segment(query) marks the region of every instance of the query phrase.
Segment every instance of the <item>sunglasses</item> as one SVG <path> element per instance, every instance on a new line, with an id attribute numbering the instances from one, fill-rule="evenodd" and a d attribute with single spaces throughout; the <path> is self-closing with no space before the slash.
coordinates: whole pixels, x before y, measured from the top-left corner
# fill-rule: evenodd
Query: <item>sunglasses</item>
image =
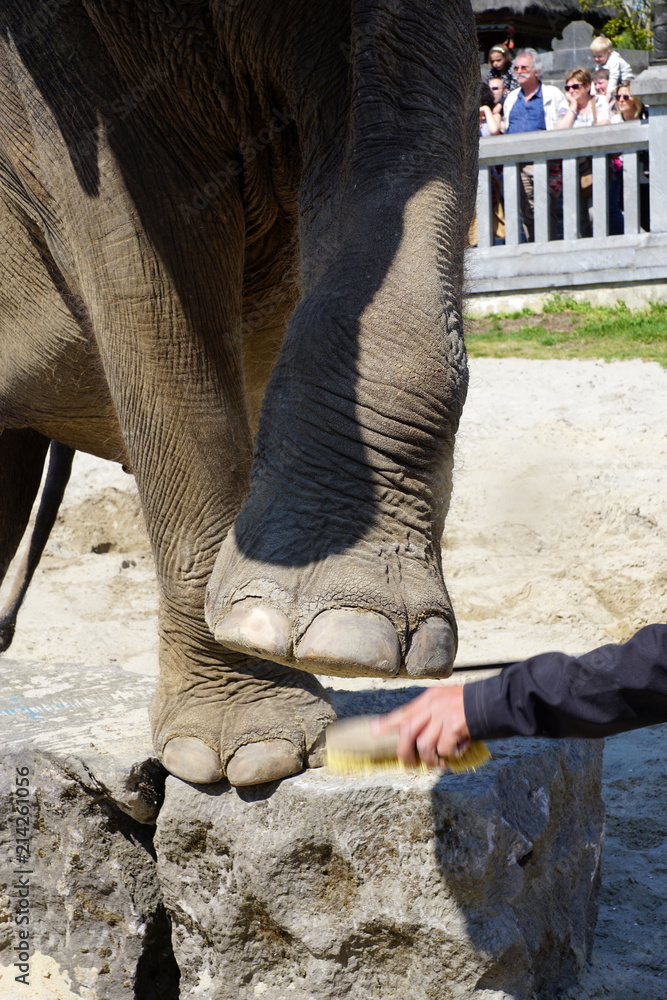
<path id="1" fill-rule="evenodd" d="M 565 85 L 565 89 L 566 91 L 573 90 L 577 90 L 581 89 L 582 85 L 583 84 L 577 83 L 575 84 L 567 84 Z"/>
<path id="2" fill-rule="evenodd" d="M 530 71 L 532 68 L 532 66 L 524 65 L 515 65 L 515 67 L 514 67 L 516 71 Z"/>
<path id="3" fill-rule="evenodd" d="M 628 95 L 620 95 L 616 98 L 618 102 L 622 101 L 630 101 L 631 97 Z"/>

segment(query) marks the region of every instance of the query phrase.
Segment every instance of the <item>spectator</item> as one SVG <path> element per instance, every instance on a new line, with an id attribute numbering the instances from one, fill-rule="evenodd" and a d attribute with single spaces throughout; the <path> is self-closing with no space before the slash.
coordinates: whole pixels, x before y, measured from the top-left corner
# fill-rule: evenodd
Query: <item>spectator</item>
<path id="1" fill-rule="evenodd" d="M 606 94 L 607 99 L 611 102 L 619 84 L 626 83 L 634 78 L 631 66 L 613 49 L 611 41 L 603 36 L 595 37 L 590 46 L 591 53 L 596 64 L 607 69 L 609 73 L 609 77 Z"/>
<path id="2" fill-rule="evenodd" d="M 489 85 L 481 83 L 480 126 L 480 137 L 489 137 L 500 133 L 502 110 L 502 105 L 497 102 L 494 94 Z M 494 245 L 504 243 L 505 232 L 504 225 L 504 213 L 502 201 L 502 179 L 498 169 L 495 165 L 491 171 L 493 198 L 492 224 L 494 240 Z M 502 84 L 502 80 L 498 80 Z"/>
<path id="3" fill-rule="evenodd" d="M 541 83 L 542 64 L 537 52 L 532 47 L 518 51 L 514 64 L 514 70 L 520 87 L 507 95 L 503 109 L 503 131 L 508 134 L 538 130 L 554 130 L 558 123 L 559 110 L 564 100 L 564 95 L 557 87 Z M 521 164 L 520 173 L 520 195 L 522 220 L 527 241 L 534 241 L 534 218 L 533 163 Z M 550 214 L 552 233 L 557 230 L 556 200 L 553 196 L 550 200 Z"/>
<path id="4" fill-rule="evenodd" d="M 612 123 L 628 122 L 637 120 L 644 121 L 648 119 L 649 109 L 635 96 L 631 94 L 629 86 L 625 84 L 620 84 L 616 92 L 616 102 L 620 113 L 612 116 Z M 640 174 L 639 194 L 640 200 L 640 225 L 643 230 L 650 231 L 650 215 L 648 173 L 648 150 L 641 150 L 638 154 Z M 610 183 L 610 198 L 616 198 L 616 204 L 620 206 L 623 201 L 622 157 L 614 157 L 612 161 L 612 179 Z M 613 232 L 624 232 L 624 221 L 621 221 L 621 229 L 615 222 Z M 619 206 L 619 214 L 623 217 Z M 617 167 L 614 172 L 614 163 Z"/>
<path id="5" fill-rule="evenodd" d="M 559 108 L 559 120 L 556 126 L 559 129 L 606 124 L 610 124 L 611 116 L 608 99 L 598 93 L 591 94 L 591 75 L 586 69 L 578 68 L 571 71 L 567 77 L 565 87 L 566 98 Z"/>
<path id="6" fill-rule="evenodd" d="M 592 92 L 593 92 L 601 96 L 607 96 L 608 83 L 609 79 L 609 71 L 604 68 L 598 68 L 593 74 L 593 85 Z M 615 111 L 614 96 L 609 101 L 611 111 Z"/>
<path id="7" fill-rule="evenodd" d="M 502 112 L 502 109 L 508 90 L 503 80 L 502 76 L 497 76 L 491 75 L 488 81 L 488 85 L 494 97 L 496 105 L 500 105 Z"/>
<path id="8" fill-rule="evenodd" d="M 599 94 L 591 94 L 591 75 L 586 69 L 576 68 L 568 74 L 565 87 L 566 99 L 559 109 L 560 119 L 556 128 L 561 129 L 610 124 L 610 115 L 609 104 L 606 97 Z M 580 235 L 584 237 L 592 236 L 592 222 L 591 217 L 593 193 L 592 157 L 578 159 L 579 187 Z M 618 191 L 615 198 L 618 202 Z"/>
<path id="9" fill-rule="evenodd" d="M 593 88 L 596 94 L 606 97 L 608 87 L 609 75 L 609 70 L 605 68 L 598 68 L 593 74 Z"/>
<path id="10" fill-rule="evenodd" d="M 631 94 L 629 86 L 625 84 L 621 84 L 617 89 L 615 97 L 619 113 L 615 115 L 613 121 L 618 122 L 623 122 L 635 120 L 646 120 L 648 117 L 648 110 L 644 104 L 636 97 Z"/>
<path id="11" fill-rule="evenodd" d="M 496 101 L 494 96 L 488 84 L 482 82 L 481 86 L 480 105 L 480 137 L 486 137 L 499 134 L 501 123 L 501 108 Z"/>
<path id="12" fill-rule="evenodd" d="M 491 76 L 497 76 L 501 78 L 508 92 L 519 87 L 511 66 L 512 59 L 510 50 L 505 44 L 496 44 L 489 50 L 488 67 L 485 73 L 485 79 L 487 83 Z"/>

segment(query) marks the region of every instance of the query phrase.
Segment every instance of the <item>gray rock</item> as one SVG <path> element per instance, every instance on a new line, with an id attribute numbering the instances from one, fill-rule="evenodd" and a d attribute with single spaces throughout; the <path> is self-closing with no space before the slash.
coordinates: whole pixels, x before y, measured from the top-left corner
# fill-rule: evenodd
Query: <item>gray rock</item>
<path id="1" fill-rule="evenodd" d="M 2 738 L 0 742 L 0 852 L 9 861 L 0 875 L 0 965 L 10 969 L 15 958 L 20 878 L 30 883 L 30 950 L 55 958 L 80 996 L 93 1000 L 176 1000 L 178 978 L 161 891 L 174 918 L 173 943 L 182 975 L 182 998 L 300 1000 L 468 997 L 491 1000 L 552 996 L 556 987 L 574 982 L 593 940 L 603 812 L 599 795 L 601 746 L 582 742 L 509 741 L 493 745 L 494 760 L 475 776 L 380 774 L 367 778 L 334 777 L 323 770 L 257 789 L 234 791 L 227 784 L 198 789 L 170 777 L 166 802 L 159 814 L 158 871 L 150 826 L 160 808 L 162 772 L 153 757 L 145 712 L 153 683 L 116 669 L 15 664 L 3 661 Z M 332 692 L 339 715 L 384 711 L 420 692 L 414 688 L 400 691 Z M 17 768 L 29 769 L 30 855 L 17 851 Z"/>
<path id="2" fill-rule="evenodd" d="M 164 772 L 152 755 L 146 713 L 152 685 L 119 669 L 17 664 L 3 659 L 2 737 L 0 741 L 0 854 L 6 862 L 0 870 L 0 966 L 13 967 L 20 928 L 30 930 L 29 950 L 54 958 L 72 980 L 72 989 L 91 1000 L 177 1000 L 178 971 L 171 951 L 169 922 L 161 901 L 152 842 L 154 821 L 162 799 Z M 16 777 L 28 776 L 27 795 L 17 790 Z M 25 830 L 16 806 L 28 803 Z M 15 918 L 28 913 L 29 922 L 17 924 Z"/>
<path id="3" fill-rule="evenodd" d="M 368 778 L 334 776 L 323 769 L 257 789 L 234 790 L 225 784 L 199 788 L 169 777 L 157 832 L 158 871 L 165 904 L 172 915 L 174 952 L 181 971 L 181 999 L 264 1000 L 386 1000 L 396 997 L 424 1000 L 552 997 L 557 988 L 574 983 L 593 944 L 604 812 L 600 796 L 602 746 L 588 741 L 500 741 L 492 745 L 493 760 L 476 774 L 433 776 L 379 773 Z M 372 709 L 362 694 L 336 693 L 337 709 L 356 712 L 390 707 L 390 693 L 375 691 Z"/>
<path id="4" fill-rule="evenodd" d="M 112 802 L 125 813 L 142 823 L 154 824 L 163 792 L 164 772 L 154 756 L 147 713 L 155 681 L 110 666 L 91 668 L 80 665 L 18 662 L 2 657 L 2 694 L 0 698 L 0 717 L 2 724 L 0 747 L 25 743 L 35 746 L 48 758 L 64 763 L 81 784 Z"/>

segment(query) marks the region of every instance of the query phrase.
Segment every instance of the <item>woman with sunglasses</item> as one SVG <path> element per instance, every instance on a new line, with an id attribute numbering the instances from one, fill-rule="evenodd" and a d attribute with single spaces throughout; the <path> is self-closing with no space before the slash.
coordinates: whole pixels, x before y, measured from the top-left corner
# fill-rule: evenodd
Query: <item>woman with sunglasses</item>
<path id="1" fill-rule="evenodd" d="M 621 84 L 617 87 L 615 98 L 619 113 L 618 116 L 614 116 L 613 121 L 623 122 L 646 119 L 648 116 L 648 111 L 640 99 L 632 95 L 627 84 Z"/>
<path id="2" fill-rule="evenodd" d="M 569 73 L 566 80 L 565 89 L 566 99 L 559 110 L 559 121 L 556 128 L 560 129 L 591 126 L 595 124 L 610 124 L 610 112 L 608 100 L 605 96 L 599 94 L 591 93 L 591 75 L 585 68 L 576 68 Z"/>
<path id="3" fill-rule="evenodd" d="M 617 88 L 615 94 L 616 105 L 619 113 L 612 116 L 612 124 L 635 121 L 648 121 L 649 109 L 639 98 L 631 94 L 629 85 L 621 83 Z M 640 227 L 646 231 L 650 231 L 649 191 L 648 176 L 649 164 L 647 150 L 640 150 L 638 154 L 640 173 L 639 198 L 640 204 Z M 612 174 L 609 188 L 610 208 L 613 204 L 612 199 L 616 197 L 622 221 L 624 215 L 620 209 L 623 202 L 622 156 L 612 158 Z M 610 234 L 624 233 L 624 223 L 615 223 L 610 215 Z"/>
<path id="4" fill-rule="evenodd" d="M 565 90 L 566 97 L 559 110 L 559 119 L 556 129 L 587 127 L 595 125 L 610 124 L 611 115 L 607 98 L 591 91 L 592 76 L 585 68 L 576 68 L 569 73 L 566 79 Z M 592 237 L 592 162 L 590 156 L 578 159 L 580 207 L 580 237 Z"/>

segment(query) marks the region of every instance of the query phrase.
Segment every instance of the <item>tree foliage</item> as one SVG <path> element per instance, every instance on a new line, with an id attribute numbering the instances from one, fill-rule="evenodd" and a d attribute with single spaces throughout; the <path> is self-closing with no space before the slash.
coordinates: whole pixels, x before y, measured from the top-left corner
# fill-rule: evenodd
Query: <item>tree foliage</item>
<path id="1" fill-rule="evenodd" d="M 651 0 L 614 0 L 612 5 L 617 13 L 605 24 L 604 33 L 610 40 L 615 48 L 632 49 L 653 49 L 651 22 Z M 580 7 L 585 11 L 596 5 L 595 0 L 579 0 Z"/>

